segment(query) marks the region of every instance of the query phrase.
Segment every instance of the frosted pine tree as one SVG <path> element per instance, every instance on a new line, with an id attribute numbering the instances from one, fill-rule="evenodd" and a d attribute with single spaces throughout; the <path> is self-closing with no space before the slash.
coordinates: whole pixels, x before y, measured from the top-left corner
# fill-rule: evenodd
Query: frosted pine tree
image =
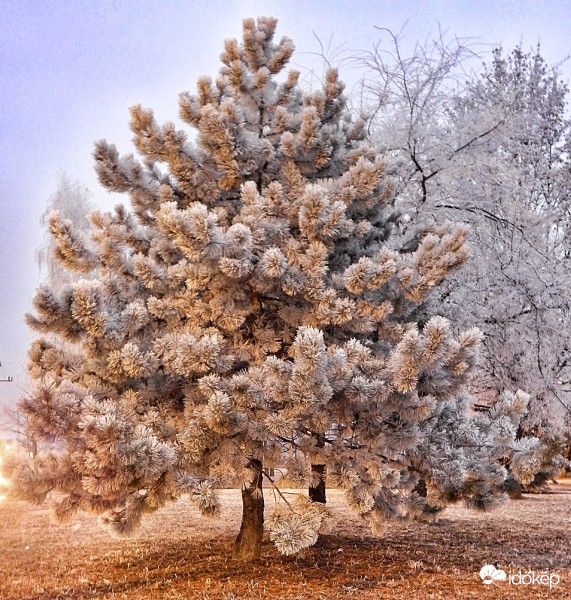
<path id="1" fill-rule="evenodd" d="M 218 515 L 217 488 L 230 482 L 242 486 L 243 516 L 233 555 L 246 560 L 259 557 L 264 515 L 263 477 L 267 479 L 279 500 L 267 520 L 272 540 L 288 555 L 315 542 L 326 509 L 302 495 L 291 500 L 281 492 L 266 466 L 286 463 L 289 483 L 317 488 L 316 475 L 345 490 L 350 506 L 376 527 L 392 517 L 421 516 L 450 501 L 465 498 L 480 506 L 497 494 L 505 476 L 500 460 L 530 449 L 516 444 L 510 416 L 472 417 L 467 412 L 461 390 L 473 365 L 480 334 L 474 329 L 454 338 L 448 323 L 441 317 L 423 318 L 423 304 L 430 292 L 468 258 L 465 227 L 447 223 L 421 236 L 415 252 L 403 253 L 389 247 L 394 198 L 383 160 L 364 139 L 362 121 L 351 122 L 336 70 L 328 70 L 322 88 L 303 94 L 295 70 L 278 79 L 294 49 L 289 38 L 274 43 L 275 19 L 244 20 L 243 43 L 227 40 L 218 79 L 200 78 L 197 93 L 180 95 L 180 116 L 192 134 L 169 123 L 159 127 L 149 109 L 131 108 L 131 126 L 138 155 L 120 156 L 114 146 L 100 141 L 94 154 L 100 181 L 110 191 L 129 194 L 131 211 L 119 205 L 113 213 L 91 213 L 91 229 L 86 235 L 55 215 L 50 221 L 60 263 L 78 276 L 58 293 L 46 285 L 38 290 L 28 325 L 43 334 L 30 349 L 29 370 L 37 385 L 21 405 L 41 451 L 13 473 L 17 488 L 28 499 L 41 503 L 51 491 L 57 491 L 56 515 L 67 519 L 77 510 L 89 511 L 119 535 L 133 532 L 144 514 L 187 495 L 206 515 Z M 501 436 L 502 447 L 486 451 Z"/>

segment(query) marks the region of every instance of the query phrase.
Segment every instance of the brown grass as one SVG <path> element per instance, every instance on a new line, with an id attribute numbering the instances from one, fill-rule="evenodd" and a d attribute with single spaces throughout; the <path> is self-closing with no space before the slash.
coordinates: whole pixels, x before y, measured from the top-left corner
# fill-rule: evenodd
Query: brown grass
<path id="1" fill-rule="evenodd" d="M 239 526 L 239 492 L 231 490 L 222 491 L 222 519 L 205 521 L 187 501 L 182 501 L 148 517 L 135 537 L 124 540 L 112 540 L 89 516 L 81 515 L 68 525 L 53 524 L 47 508 L 34 508 L 20 502 L 0 503 L 0 597 L 4 600 L 73 598 L 180 599 L 252 599 L 263 598 L 319 600 L 396 598 L 426 600 L 433 598 L 571 598 L 571 479 L 552 487 L 553 494 L 527 495 L 487 515 L 471 512 L 457 506 L 446 510 L 437 524 L 395 523 L 380 537 L 374 537 L 367 528 L 345 510 L 340 492 L 329 491 L 329 504 L 333 513 L 328 534 L 322 536 L 317 545 L 297 557 L 281 557 L 269 540 L 264 542 L 263 557 L 257 564 L 243 564 L 229 558 L 229 551 Z M 540 585 L 482 584 L 478 574 L 482 565 L 495 562 L 507 572 L 548 570 L 559 575 L 562 582 L 552 589 Z M 272 505 L 271 492 L 266 491 L 267 505 Z"/>

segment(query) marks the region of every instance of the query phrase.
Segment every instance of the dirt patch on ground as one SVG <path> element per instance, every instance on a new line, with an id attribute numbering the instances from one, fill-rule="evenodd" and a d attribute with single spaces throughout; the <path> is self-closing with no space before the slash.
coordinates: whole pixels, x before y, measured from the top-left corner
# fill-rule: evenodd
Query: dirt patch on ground
<path id="1" fill-rule="evenodd" d="M 48 509 L 31 507 L 21 502 L 0 503 L 0 596 L 1 600 L 85 598 L 166 599 L 209 599 L 266 598 L 310 600 L 401 598 L 415 600 L 463 598 L 571 598 L 571 479 L 551 487 L 552 494 L 528 495 L 489 514 L 475 513 L 456 506 L 445 510 L 437 524 L 394 523 L 378 538 L 345 509 L 341 492 L 329 490 L 329 505 L 333 514 L 328 531 L 316 545 L 296 557 L 282 557 L 269 540 L 264 542 L 263 558 L 255 564 L 243 564 L 228 557 L 232 542 L 239 528 L 240 506 L 239 491 L 222 491 L 222 519 L 204 520 L 185 499 L 148 517 L 135 537 L 118 541 L 108 536 L 90 516 L 80 515 L 67 525 L 52 523 Z M 494 563 L 508 574 L 508 580 L 484 586 L 478 574 L 482 566 Z M 516 583 L 518 573 L 535 572 L 536 583 Z M 537 582 L 541 574 L 552 575 L 552 587 Z M 271 492 L 266 491 L 268 507 L 272 504 Z"/>

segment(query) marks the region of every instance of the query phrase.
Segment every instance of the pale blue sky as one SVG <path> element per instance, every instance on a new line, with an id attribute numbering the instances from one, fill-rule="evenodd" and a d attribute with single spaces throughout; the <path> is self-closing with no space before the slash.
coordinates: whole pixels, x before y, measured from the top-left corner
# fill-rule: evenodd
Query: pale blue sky
<path id="1" fill-rule="evenodd" d="M 541 41 L 543 55 L 554 64 L 570 53 L 569 34 L 571 27 L 571 2 L 567 0 L 520 0 L 516 1 L 440 0 L 265 1 L 179 0 L 3 0 L 0 24 L 0 303 L 0 379 L 12 374 L 14 384 L 0 383 L 0 403 L 12 401 L 26 386 L 24 367 L 31 335 L 22 322 L 40 278 L 33 255 L 44 234 L 38 225 L 48 197 L 55 191 L 60 170 L 90 188 L 94 203 L 110 207 L 114 202 L 97 184 L 92 167 L 91 153 L 95 139 L 105 138 L 117 144 L 120 152 L 131 152 L 127 106 L 137 102 L 154 108 L 159 121 L 177 119 L 177 101 L 180 91 L 193 90 L 198 75 L 215 75 L 224 38 L 240 36 L 242 17 L 272 15 L 279 18 L 278 34 L 292 37 L 298 50 L 293 62 L 309 67 L 318 48 L 313 31 L 326 43 L 333 35 L 333 47 L 342 46 L 347 50 L 371 49 L 379 34 L 374 25 L 398 31 L 408 22 L 404 34 L 407 42 L 430 39 L 441 28 L 458 37 L 471 37 L 485 49 L 501 42 L 508 50 L 521 41 L 525 50 Z M 564 77 L 571 79 L 570 65 L 564 65 Z M 351 79 L 351 73 L 340 72 L 343 79 Z"/>

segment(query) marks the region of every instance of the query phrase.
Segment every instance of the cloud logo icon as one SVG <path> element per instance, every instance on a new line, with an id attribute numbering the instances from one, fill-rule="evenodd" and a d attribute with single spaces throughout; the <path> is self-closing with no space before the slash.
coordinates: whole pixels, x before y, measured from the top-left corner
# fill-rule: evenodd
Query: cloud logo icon
<path id="1" fill-rule="evenodd" d="M 490 584 L 494 582 L 505 581 L 507 577 L 505 571 L 497 569 L 494 565 L 486 565 L 481 569 L 479 574 L 484 584 Z"/>

